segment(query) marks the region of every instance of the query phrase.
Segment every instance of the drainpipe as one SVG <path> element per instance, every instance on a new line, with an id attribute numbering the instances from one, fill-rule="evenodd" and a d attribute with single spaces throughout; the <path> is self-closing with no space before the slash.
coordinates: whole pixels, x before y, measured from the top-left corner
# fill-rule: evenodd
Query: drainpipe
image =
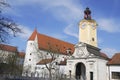
<path id="1" fill-rule="evenodd" d="M 110 80 L 110 65 L 108 65 L 108 67 L 109 79 Z"/>
<path id="2" fill-rule="evenodd" d="M 99 69 L 98 65 L 99 67 L 99 62 L 97 58 L 97 64 L 96 62 L 97 66 L 97 79 L 99 79 Z M 95 72 L 95 71 L 94 70 L 94 72 Z M 93 76 L 93 78 L 94 78 L 94 77 Z"/>

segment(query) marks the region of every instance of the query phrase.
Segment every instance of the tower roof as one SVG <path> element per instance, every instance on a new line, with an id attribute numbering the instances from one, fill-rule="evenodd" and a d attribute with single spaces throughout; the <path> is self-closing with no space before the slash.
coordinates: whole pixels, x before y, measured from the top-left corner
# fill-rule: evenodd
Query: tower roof
<path id="1" fill-rule="evenodd" d="M 87 7 L 85 11 L 83 12 L 86 14 L 90 15 L 91 13 L 91 12 L 88 7 Z"/>
<path id="2" fill-rule="evenodd" d="M 84 12 L 84 19 L 91 20 L 91 10 L 87 7 L 85 11 Z"/>

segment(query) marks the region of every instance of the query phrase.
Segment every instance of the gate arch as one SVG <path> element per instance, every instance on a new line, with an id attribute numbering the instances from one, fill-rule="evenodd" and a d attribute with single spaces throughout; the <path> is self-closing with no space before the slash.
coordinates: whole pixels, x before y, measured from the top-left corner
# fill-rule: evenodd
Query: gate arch
<path id="1" fill-rule="evenodd" d="M 76 68 L 75 72 L 76 78 L 77 80 L 81 79 L 79 80 L 86 80 L 86 69 L 85 65 L 81 62 L 80 62 L 76 64 Z"/>

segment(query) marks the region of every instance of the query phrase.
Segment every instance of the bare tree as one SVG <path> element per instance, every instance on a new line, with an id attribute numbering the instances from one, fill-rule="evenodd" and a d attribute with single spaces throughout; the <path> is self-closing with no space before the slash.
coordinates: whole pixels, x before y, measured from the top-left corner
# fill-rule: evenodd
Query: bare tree
<path id="1" fill-rule="evenodd" d="M 18 75 L 16 76 L 21 76 L 22 72 L 22 67 L 23 66 L 19 65 L 19 61 L 17 61 L 17 60 L 19 56 L 17 51 L 13 54 L 10 53 L 6 54 L 6 51 L 2 51 L 2 53 L 0 53 L 0 54 L 4 54 L 5 55 L 0 55 L 0 56 L 2 60 L 2 62 L 0 64 L 0 75 L 4 75 L 5 76 L 10 75 L 15 76 Z"/>
<path id="2" fill-rule="evenodd" d="M 42 61 L 43 59 L 43 65 L 44 63 L 46 70 L 47 68 L 49 75 L 48 73 L 49 77 L 49 80 L 52 80 L 52 73 L 55 72 L 56 70 L 56 65 L 57 63 L 56 58 L 57 58 L 59 54 L 58 55 L 59 51 L 59 48 L 58 47 L 54 47 L 50 44 L 48 42 L 48 49 L 44 51 L 46 51 L 46 54 L 41 52 L 42 51 L 38 49 L 37 52 L 39 56 L 41 59 Z M 58 70 L 58 69 L 57 68 L 57 70 Z M 56 73 L 54 73 L 54 74 L 55 74 Z"/>
<path id="3" fill-rule="evenodd" d="M 0 0 L 0 43 L 5 43 L 9 42 L 7 41 L 9 37 L 11 37 L 13 35 L 15 37 L 17 33 L 21 33 L 22 32 L 20 28 L 18 28 L 17 24 L 12 20 L 3 15 L 2 12 L 5 7 L 10 7 L 10 5 L 6 2 L 4 0 Z M 11 36 L 11 34 L 12 34 L 12 35 Z"/>

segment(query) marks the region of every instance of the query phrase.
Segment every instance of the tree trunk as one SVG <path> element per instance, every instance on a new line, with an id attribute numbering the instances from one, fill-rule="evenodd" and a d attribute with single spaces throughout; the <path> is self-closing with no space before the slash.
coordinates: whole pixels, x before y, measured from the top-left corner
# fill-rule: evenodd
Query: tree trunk
<path id="1" fill-rule="evenodd" d="M 49 69 L 49 80 L 52 80 L 52 76 L 51 69 Z"/>

